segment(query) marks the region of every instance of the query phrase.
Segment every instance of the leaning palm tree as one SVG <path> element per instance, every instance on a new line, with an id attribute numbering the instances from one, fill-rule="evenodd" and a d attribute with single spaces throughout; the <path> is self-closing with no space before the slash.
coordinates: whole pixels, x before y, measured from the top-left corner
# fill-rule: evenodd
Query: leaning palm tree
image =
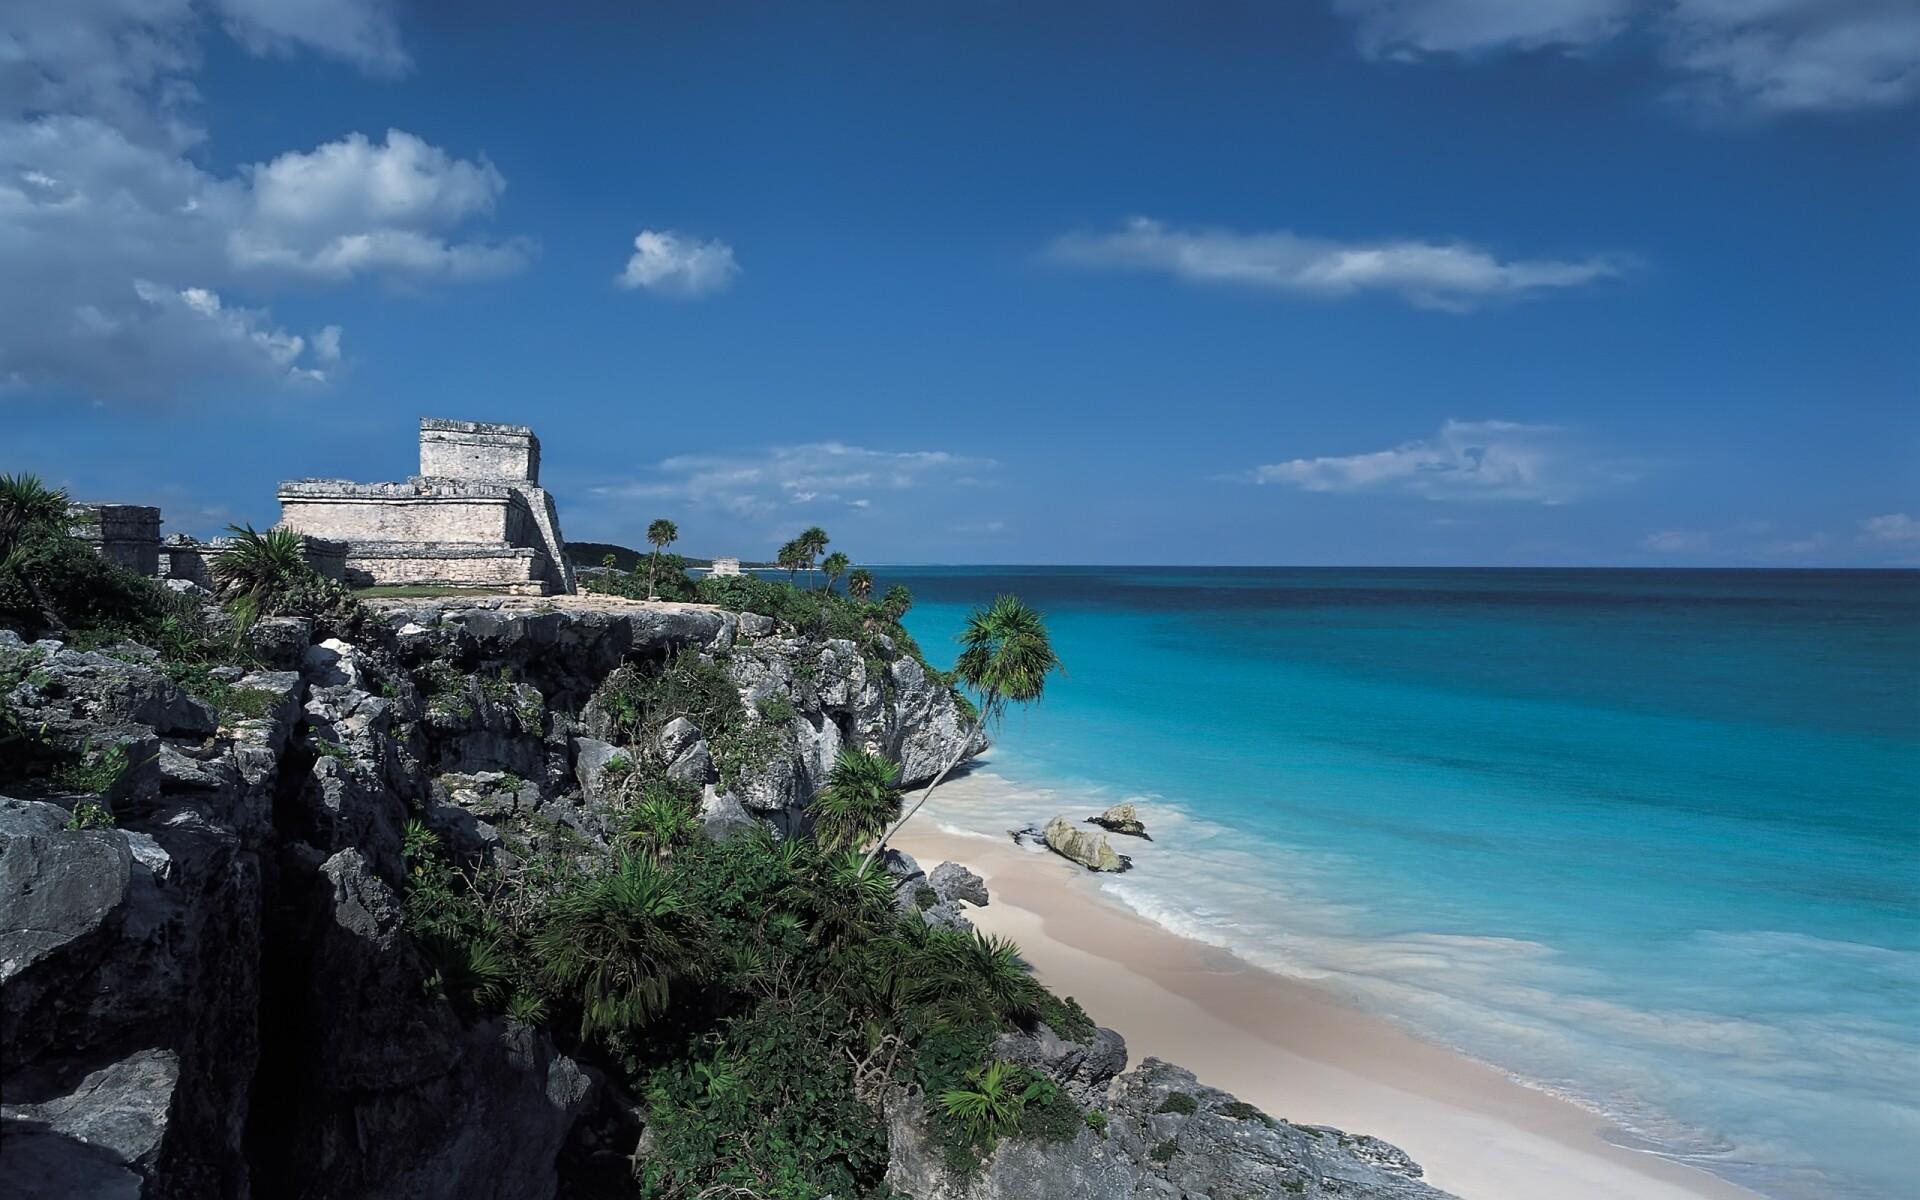
<path id="1" fill-rule="evenodd" d="M 960 638 L 962 649 L 954 669 L 959 681 L 979 697 L 975 722 L 953 756 L 929 784 L 914 805 L 899 818 L 868 853 L 868 861 L 885 849 L 888 840 L 924 805 L 929 797 L 959 763 L 987 723 L 1002 721 L 1008 703 L 1029 704 L 1041 699 L 1048 675 L 1060 667 L 1042 616 L 1013 595 L 1000 595 L 989 607 L 972 611 Z"/>
<path id="2" fill-rule="evenodd" d="M 826 577 L 825 590 L 830 592 L 840 576 L 846 573 L 851 566 L 851 560 L 845 553 L 836 551 L 825 558 L 820 566 Z"/>
<path id="3" fill-rule="evenodd" d="M 851 571 L 847 578 L 847 585 L 849 596 L 864 603 L 870 599 L 874 582 L 874 578 L 871 572 L 863 567 Z"/>
<path id="4" fill-rule="evenodd" d="M 656 577 L 661 551 L 678 540 L 678 531 L 676 523 L 667 519 L 657 519 L 650 524 L 646 533 L 646 539 L 654 548 L 649 565 L 648 588 L 648 600 L 657 599 L 656 586 Z"/>
<path id="5" fill-rule="evenodd" d="M 581 1009 L 580 1038 L 626 1030 L 644 1024 L 667 1008 L 672 983 L 692 969 L 698 932 L 694 917 L 663 870 L 645 857 L 623 855 L 614 868 L 556 900 L 532 944 L 547 982 L 577 999 Z"/>
<path id="6" fill-rule="evenodd" d="M 825 785 L 807 807 L 816 839 L 829 850 L 861 850 L 884 829 L 900 808 L 899 766 L 883 756 L 848 747 L 838 754 Z"/>

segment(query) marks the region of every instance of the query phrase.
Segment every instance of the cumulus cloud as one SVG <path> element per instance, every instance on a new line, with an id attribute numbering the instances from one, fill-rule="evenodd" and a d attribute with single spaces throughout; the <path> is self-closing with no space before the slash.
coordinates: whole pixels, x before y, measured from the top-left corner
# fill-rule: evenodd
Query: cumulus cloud
<path id="1" fill-rule="evenodd" d="M 1257 467 L 1246 477 L 1258 484 L 1278 484 L 1313 492 L 1342 493 L 1378 492 L 1407 494 L 1438 500 L 1500 500 L 1562 504 L 1596 482 L 1624 477 L 1621 469 L 1594 462 L 1563 428 L 1498 420 L 1468 422 L 1449 419 L 1435 437 L 1407 442 L 1386 450 L 1342 456 L 1299 458 Z"/>
<path id="2" fill-rule="evenodd" d="M 1353 21 L 1357 45 L 1368 56 L 1406 60 L 1431 55 L 1473 55 L 1556 48 L 1572 53 L 1586 52 L 1631 30 L 1652 40 L 1681 79 L 1675 93 L 1718 107 L 1754 112 L 1831 111 L 1895 106 L 1920 96 L 1920 7 L 1907 0 L 1336 0 L 1335 9 Z"/>
<path id="3" fill-rule="evenodd" d="M 1391 292 L 1418 306 L 1462 313 L 1488 301 L 1577 286 L 1619 274 L 1620 266 L 1602 258 L 1573 263 L 1553 260 L 1504 261 L 1486 251 L 1461 243 L 1395 241 L 1348 243 L 1300 236 L 1290 232 L 1240 233 L 1219 229 L 1180 230 L 1145 217 L 1132 219 L 1118 232 L 1100 235 L 1074 234 L 1057 239 L 1048 251 L 1055 260 L 1084 267 L 1157 271 L 1194 283 L 1245 287 L 1319 298 L 1340 298 L 1368 291 Z"/>
<path id="4" fill-rule="evenodd" d="M 404 287 L 485 278 L 516 270 L 531 252 L 524 242 L 491 243 L 466 228 L 491 214 L 505 182 L 490 162 L 460 159 L 402 130 L 376 141 L 358 133 L 221 175 L 201 167 L 204 131 L 192 118 L 199 41 L 208 26 L 205 10 L 173 0 L 76 0 L 71 5 L 9 5 L 0 15 L 0 278 L 0 378 L 10 387 L 76 391 L 96 398 L 167 397 L 208 380 L 315 382 L 335 374 L 341 361 L 339 326 L 295 332 L 280 328 L 263 302 L 285 286 L 325 287 L 367 277 Z M 284 5 L 228 0 L 210 8 L 252 49 L 282 53 L 301 46 L 373 69 L 404 67 L 387 6 L 374 0 L 302 0 Z"/>
<path id="5" fill-rule="evenodd" d="M 642 288 L 659 294 L 685 298 L 704 296 L 725 290 L 740 272 L 732 247 L 719 239 L 703 241 L 672 231 L 643 230 L 634 240 L 634 251 L 621 274 L 615 280 L 617 285 L 627 289 Z"/>
<path id="6" fill-rule="evenodd" d="M 1920 521 L 1904 512 L 1881 515 L 1865 519 L 1860 523 L 1865 537 L 1870 540 L 1883 543 L 1896 544 L 1920 543 Z"/>
<path id="7" fill-rule="evenodd" d="M 665 501 L 742 517 L 767 517 L 800 509 L 869 509 L 873 495 L 935 488 L 977 485 L 996 464 L 990 460 L 937 451 L 886 451 L 834 442 L 819 442 L 728 454 L 684 455 L 663 460 L 640 478 L 594 489 L 596 494 L 612 499 Z"/>

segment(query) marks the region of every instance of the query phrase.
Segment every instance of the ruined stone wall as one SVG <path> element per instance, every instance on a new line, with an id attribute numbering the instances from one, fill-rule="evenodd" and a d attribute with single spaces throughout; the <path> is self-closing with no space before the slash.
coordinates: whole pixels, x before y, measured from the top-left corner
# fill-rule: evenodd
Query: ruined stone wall
<path id="1" fill-rule="evenodd" d="M 552 570 L 545 554 L 525 546 L 462 546 L 436 542 L 364 542 L 351 545 L 345 559 L 346 580 L 351 586 L 396 585 L 485 588 L 523 595 L 544 595 L 551 590 L 546 581 Z"/>
<path id="2" fill-rule="evenodd" d="M 97 552 L 110 561 L 149 577 L 158 574 L 161 519 L 160 509 L 152 506 L 112 504 L 76 504 L 69 507 L 69 528 L 74 535 L 89 543 Z"/>
<path id="3" fill-rule="evenodd" d="M 540 450 L 537 437 L 525 426 L 424 418 L 420 428 L 420 472 L 421 476 L 538 483 Z"/>
<path id="4" fill-rule="evenodd" d="M 281 485 L 282 522 L 307 534 L 354 543 L 368 541 L 492 543 L 513 542 L 528 525 L 523 514 L 516 523 L 512 510 L 517 506 L 524 515 L 525 506 L 505 484 L 435 482 L 440 484 L 354 484 L 335 481 L 305 481 Z"/>

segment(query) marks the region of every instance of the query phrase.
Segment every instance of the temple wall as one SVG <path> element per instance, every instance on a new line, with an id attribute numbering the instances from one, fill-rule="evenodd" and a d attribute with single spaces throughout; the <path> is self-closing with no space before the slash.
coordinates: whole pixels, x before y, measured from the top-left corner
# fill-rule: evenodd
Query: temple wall
<path id="1" fill-rule="evenodd" d="M 514 533 L 526 528 L 525 504 L 516 505 L 510 493 L 494 497 L 438 497 L 416 496 L 394 499 L 301 497 L 282 494 L 282 523 L 303 533 L 355 543 L 361 541 L 498 543 L 518 541 Z"/>
<path id="2" fill-rule="evenodd" d="M 432 477 L 538 483 L 540 450 L 538 440 L 528 427 L 431 419 L 422 419 L 420 434 L 420 475 Z"/>

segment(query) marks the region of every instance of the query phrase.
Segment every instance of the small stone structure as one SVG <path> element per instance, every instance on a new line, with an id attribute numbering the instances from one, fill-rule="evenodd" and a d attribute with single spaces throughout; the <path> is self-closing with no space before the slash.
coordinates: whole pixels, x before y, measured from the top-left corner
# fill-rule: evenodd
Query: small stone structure
<path id="1" fill-rule="evenodd" d="M 742 575 L 740 560 L 736 557 L 719 557 L 712 560 L 710 571 L 710 577 L 738 577 Z"/>
<path id="2" fill-rule="evenodd" d="M 574 573 L 565 555 L 553 499 L 538 484 L 540 445 L 530 427 L 424 418 L 420 422 L 420 474 L 403 483 L 356 483 L 338 480 L 283 481 L 278 490 L 284 526 L 315 537 L 345 543 L 344 572 L 351 585 L 417 585 L 485 588 L 523 595 L 569 594 L 575 591 Z"/>
<path id="3" fill-rule="evenodd" d="M 68 511 L 69 529 L 75 536 L 89 543 L 103 558 L 148 577 L 164 580 L 183 579 L 210 589 L 214 584 L 210 563 L 233 547 L 233 537 L 218 537 L 207 543 L 180 533 L 161 539 L 162 516 L 159 507 L 104 503 L 71 504 Z M 302 537 L 303 558 L 327 579 L 342 580 L 345 574 L 345 543 L 310 537 Z"/>
<path id="4" fill-rule="evenodd" d="M 120 504 L 88 503 L 69 505 L 68 520 L 71 533 L 89 544 L 107 560 L 149 577 L 159 574 L 161 512 L 158 507 Z"/>

